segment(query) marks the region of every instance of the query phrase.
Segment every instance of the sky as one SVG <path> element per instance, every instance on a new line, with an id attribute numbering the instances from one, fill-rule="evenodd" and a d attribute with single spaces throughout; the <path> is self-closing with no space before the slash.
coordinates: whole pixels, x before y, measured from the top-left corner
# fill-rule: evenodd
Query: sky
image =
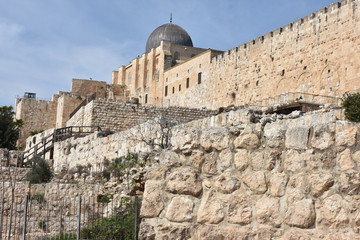
<path id="1" fill-rule="evenodd" d="M 71 85 L 71 79 L 75 78 L 105 81 L 110 84 L 112 72 L 122 65 L 127 65 L 131 60 L 144 53 L 147 38 L 156 27 L 169 22 L 171 12 L 174 23 L 179 25 L 187 31 L 191 37 L 195 47 L 208 48 L 219 50 L 228 50 L 247 42 L 325 7 L 336 1 L 322 0 L 186 0 L 33 0 L 0 0 L 0 106 L 7 105 L 14 105 L 17 96 L 21 97 L 26 92 L 33 92 L 37 94 L 37 98 L 50 100 L 52 95 L 60 91 L 70 91 Z"/>

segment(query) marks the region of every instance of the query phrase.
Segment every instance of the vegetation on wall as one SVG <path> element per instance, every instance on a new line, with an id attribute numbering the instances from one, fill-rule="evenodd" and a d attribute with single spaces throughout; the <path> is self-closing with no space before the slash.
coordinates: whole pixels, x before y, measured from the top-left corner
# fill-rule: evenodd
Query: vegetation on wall
<path id="1" fill-rule="evenodd" d="M 16 149 L 16 142 L 19 137 L 19 135 L 20 129 L 23 124 L 22 120 L 15 120 L 14 118 L 15 114 L 13 110 L 12 106 L 3 106 L 1 107 L 0 108 L 0 148 L 6 148 L 12 150 Z"/>
<path id="2" fill-rule="evenodd" d="M 51 180 L 52 176 L 53 175 L 49 165 L 46 162 L 43 158 L 36 156 L 32 162 L 31 169 L 26 176 L 26 180 L 33 184 L 39 183 L 43 183 L 48 182 Z"/>
<path id="3" fill-rule="evenodd" d="M 354 122 L 360 122 L 360 93 L 345 93 L 343 99 L 343 101 L 342 105 L 345 110 L 345 115 L 346 119 L 347 119 Z"/>

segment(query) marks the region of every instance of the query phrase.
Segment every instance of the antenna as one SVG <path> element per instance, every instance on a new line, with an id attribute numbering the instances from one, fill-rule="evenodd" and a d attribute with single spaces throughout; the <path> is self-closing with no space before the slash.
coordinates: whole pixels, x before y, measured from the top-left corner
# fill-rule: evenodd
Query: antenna
<path id="1" fill-rule="evenodd" d="M 170 15 L 170 23 L 172 23 L 172 12 Z"/>

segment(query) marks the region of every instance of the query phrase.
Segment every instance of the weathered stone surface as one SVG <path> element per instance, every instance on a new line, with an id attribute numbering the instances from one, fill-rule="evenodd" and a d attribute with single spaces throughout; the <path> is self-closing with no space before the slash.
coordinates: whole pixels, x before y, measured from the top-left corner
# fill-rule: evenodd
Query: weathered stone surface
<path id="1" fill-rule="evenodd" d="M 193 150 L 195 151 L 192 151 L 190 158 L 190 160 L 192 164 L 192 165 L 196 172 L 201 172 L 201 171 L 203 160 L 204 153 L 202 151 L 198 150 Z"/>
<path id="2" fill-rule="evenodd" d="M 140 225 L 139 236 L 138 234 L 139 239 L 148 240 L 155 240 L 156 235 L 155 232 L 154 227 L 148 224 L 146 221 L 142 220 Z"/>
<path id="3" fill-rule="evenodd" d="M 282 125 L 277 123 L 271 123 L 273 124 L 269 124 L 265 125 L 264 131 L 264 135 L 266 140 L 266 145 L 271 148 L 275 148 L 279 147 L 283 145 L 285 141 L 285 133 L 286 129 L 285 126 Z"/>
<path id="4" fill-rule="evenodd" d="M 229 147 L 229 146 L 231 142 L 231 135 L 227 129 L 223 128 L 210 128 L 202 132 L 200 139 L 200 143 L 203 148 L 207 151 L 208 151 L 212 148 L 213 148 L 219 151 Z"/>
<path id="5" fill-rule="evenodd" d="M 231 149 L 229 148 L 223 150 L 219 153 L 219 157 L 218 166 L 220 172 L 221 172 L 227 169 L 231 166 L 233 158 L 233 154 L 234 155 Z"/>
<path id="6" fill-rule="evenodd" d="M 318 218 L 319 223 L 323 224 L 328 227 L 333 228 L 343 228 L 347 227 L 349 223 L 349 219 L 347 210 L 345 207 L 345 203 L 340 195 L 336 194 L 325 199 L 322 204 L 320 210 L 320 215 Z"/>
<path id="7" fill-rule="evenodd" d="M 251 160 L 251 165 L 253 170 L 272 170 L 276 165 L 276 164 L 280 162 L 281 151 L 279 151 L 275 149 L 271 150 L 263 151 L 253 153 L 250 158 Z"/>
<path id="8" fill-rule="evenodd" d="M 234 172 L 226 172 L 222 174 L 215 179 L 215 186 L 217 190 L 225 194 L 228 194 L 233 192 L 239 188 L 240 186 L 240 182 L 238 178 Z"/>
<path id="9" fill-rule="evenodd" d="M 316 215 L 315 210 L 315 208 L 312 200 L 310 199 L 304 199 L 299 201 L 295 202 L 289 206 L 288 207 L 285 219 L 285 221 L 288 225 L 297 227 L 302 228 L 308 228 L 312 226 L 315 222 Z"/>
<path id="10" fill-rule="evenodd" d="M 313 135 L 311 139 L 311 145 L 312 147 L 320 150 L 324 150 L 328 148 L 333 145 L 335 141 L 335 136 L 334 138 L 335 132 L 335 125 L 333 124 L 328 124 L 324 125 L 318 125 L 314 126 L 313 131 Z"/>
<path id="11" fill-rule="evenodd" d="M 224 219 L 225 215 L 224 210 L 224 206 L 221 200 L 215 196 L 215 192 L 212 190 L 210 190 L 203 195 L 197 216 L 197 222 L 200 223 L 207 223 L 216 224 L 220 222 Z"/>
<path id="12" fill-rule="evenodd" d="M 238 149 L 235 154 L 234 157 L 234 163 L 236 168 L 240 171 L 244 171 L 247 167 L 249 162 L 249 158 L 248 151 L 245 149 Z"/>
<path id="13" fill-rule="evenodd" d="M 308 179 L 311 186 L 311 193 L 314 197 L 318 197 L 320 196 L 332 186 L 333 186 L 334 182 L 334 179 L 332 175 L 328 173 L 314 173 L 309 176 Z"/>
<path id="14" fill-rule="evenodd" d="M 257 172 L 252 172 L 248 173 L 242 177 L 242 180 L 246 186 L 250 188 L 250 190 L 257 194 L 261 194 L 266 192 L 267 190 L 267 186 L 266 182 L 265 173 L 262 171 L 255 171 Z"/>
<path id="15" fill-rule="evenodd" d="M 179 168 L 177 169 L 169 175 L 166 179 L 166 191 L 173 193 L 180 194 L 186 194 L 190 195 L 197 196 L 201 193 L 202 189 L 202 185 L 201 181 L 198 177 L 197 173 L 194 172 L 193 169 L 186 167 L 182 167 L 184 168 Z"/>
<path id="16" fill-rule="evenodd" d="M 285 155 L 284 164 L 284 168 L 285 170 L 295 172 L 300 170 L 304 168 L 305 166 L 305 162 L 302 155 L 296 150 L 291 149 L 287 151 L 286 151 Z"/>
<path id="17" fill-rule="evenodd" d="M 355 172 L 351 173 L 342 173 L 340 176 L 338 181 L 339 185 L 339 191 L 342 193 L 349 195 L 356 195 L 360 194 L 360 173 L 358 172 Z"/>
<path id="18" fill-rule="evenodd" d="M 259 238 L 261 237 L 255 238 L 258 236 L 256 235 L 261 236 L 262 231 L 258 230 L 258 234 L 250 229 L 246 228 L 228 227 L 217 227 L 213 226 L 201 225 L 198 230 L 197 233 L 197 238 L 195 239 L 204 240 L 242 240 L 255 239 L 270 240 L 270 238 Z"/>
<path id="19" fill-rule="evenodd" d="M 259 223 L 263 224 L 267 224 L 275 226 L 279 226 L 281 223 L 280 212 L 281 214 L 280 208 L 280 204 L 279 199 L 275 198 L 267 197 L 263 197 L 256 202 L 256 207 L 255 205 L 256 211 L 256 218 L 258 222 Z"/>
<path id="20" fill-rule="evenodd" d="M 350 149 L 347 149 L 345 150 L 339 154 L 338 159 L 338 160 L 340 167 L 341 171 L 346 171 L 354 168 L 355 166 L 355 164 L 353 160 L 352 159 L 352 155 Z"/>
<path id="21" fill-rule="evenodd" d="M 349 147 L 354 145 L 356 141 L 357 127 L 350 124 L 337 123 L 336 128 L 336 135 L 335 142 L 336 146 L 342 146 Z"/>
<path id="22" fill-rule="evenodd" d="M 284 195 L 285 193 L 286 186 L 288 181 L 288 176 L 284 173 L 275 173 L 271 176 L 270 181 L 270 185 L 269 192 L 272 196 L 276 197 L 280 197 Z"/>
<path id="23" fill-rule="evenodd" d="M 162 166 L 169 167 L 177 167 L 181 165 L 181 163 L 179 155 L 172 151 L 168 150 L 163 150 L 165 151 L 162 151 L 159 157 L 159 162 Z"/>
<path id="24" fill-rule="evenodd" d="M 302 150 L 307 148 L 309 132 L 309 127 L 301 126 L 302 127 L 297 127 L 289 128 L 286 132 L 286 138 L 285 145 L 287 148 L 294 149 Z"/>
<path id="25" fill-rule="evenodd" d="M 164 203 L 162 197 L 161 188 L 162 190 L 162 183 L 159 181 L 150 180 L 145 182 L 145 189 L 144 193 L 143 198 L 144 199 L 141 207 L 140 216 L 146 218 L 157 217 L 163 209 L 164 207 Z"/>
<path id="26" fill-rule="evenodd" d="M 234 140 L 234 146 L 237 148 L 242 148 L 250 150 L 250 149 L 254 149 L 259 147 L 261 143 L 257 135 L 255 134 L 244 134 L 246 135 L 241 135 Z"/>
<path id="27" fill-rule="evenodd" d="M 183 222 L 190 221 L 192 218 L 193 211 L 194 205 L 193 201 L 187 198 L 183 197 L 174 197 L 171 201 L 169 205 L 166 213 L 166 217 L 169 221 L 176 222 Z"/>
<path id="28" fill-rule="evenodd" d="M 198 137 L 199 131 L 195 128 L 176 128 L 173 132 L 172 134 L 171 141 L 174 151 L 180 151 L 190 149 L 197 146 L 198 144 Z"/>
<path id="29" fill-rule="evenodd" d="M 191 231 L 190 227 L 185 226 L 181 226 L 175 225 L 177 226 L 167 225 L 159 225 L 158 230 L 158 235 L 157 233 L 156 239 L 172 240 L 173 239 L 191 239 Z"/>
<path id="30" fill-rule="evenodd" d="M 231 223 L 237 224 L 244 225 L 250 224 L 252 219 L 252 208 L 250 199 L 248 195 L 239 193 L 235 193 L 230 197 L 229 201 L 228 214 L 228 221 Z"/>
<path id="31" fill-rule="evenodd" d="M 216 152 L 212 152 L 204 155 L 203 160 L 202 170 L 204 173 L 211 174 L 215 174 L 218 172 L 217 167 L 217 157 L 218 157 Z"/>

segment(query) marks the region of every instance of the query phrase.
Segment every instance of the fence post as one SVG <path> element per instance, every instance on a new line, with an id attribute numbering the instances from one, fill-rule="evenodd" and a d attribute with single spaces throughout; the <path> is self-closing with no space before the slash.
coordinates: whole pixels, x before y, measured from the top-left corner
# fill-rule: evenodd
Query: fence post
<path id="1" fill-rule="evenodd" d="M 138 239 L 137 235 L 138 221 L 138 196 L 135 196 L 134 207 L 134 240 L 137 240 Z"/>
<path id="2" fill-rule="evenodd" d="M 79 196 L 78 205 L 78 215 L 77 230 L 77 240 L 81 239 L 80 238 L 80 234 L 81 220 L 81 196 Z"/>
<path id="3" fill-rule="evenodd" d="M 22 236 L 22 240 L 26 240 L 26 236 L 27 222 L 27 218 L 28 202 L 28 195 L 25 196 L 24 209 L 24 214 L 23 227 Z"/>

